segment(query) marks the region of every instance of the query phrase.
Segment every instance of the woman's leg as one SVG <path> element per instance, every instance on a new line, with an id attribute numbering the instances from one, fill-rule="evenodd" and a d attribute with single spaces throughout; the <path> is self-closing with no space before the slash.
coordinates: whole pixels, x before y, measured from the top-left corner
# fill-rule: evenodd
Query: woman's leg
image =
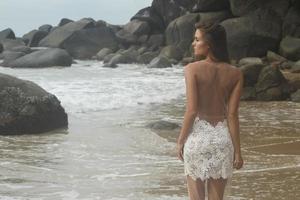
<path id="1" fill-rule="evenodd" d="M 188 193 L 190 200 L 205 200 L 205 181 L 201 181 L 201 180 L 199 177 L 196 181 L 192 179 L 189 175 L 187 175 L 187 179 Z"/>
<path id="2" fill-rule="evenodd" d="M 208 193 L 208 200 L 223 200 L 223 196 L 224 194 L 225 188 L 227 181 L 227 179 L 222 179 L 224 178 L 217 179 L 209 178 L 208 181 L 207 191 Z"/>

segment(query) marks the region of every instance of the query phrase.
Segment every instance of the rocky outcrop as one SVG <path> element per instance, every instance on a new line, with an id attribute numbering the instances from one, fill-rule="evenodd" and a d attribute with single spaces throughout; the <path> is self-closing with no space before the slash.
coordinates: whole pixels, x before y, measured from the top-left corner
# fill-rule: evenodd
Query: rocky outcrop
<path id="1" fill-rule="evenodd" d="M 64 109 L 55 95 L 49 93 L 31 81 L 24 80 L 8 75 L 0 73 L 0 135 L 27 134 L 34 134 L 41 133 L 59 128 L 68 127 L 68 117 Z"/>
<path id="2" fill-rule="evenodd" d="M 8 28 L 7 29 L 0 31 L 0 43 L 1 41 L 1 40 L 6 39 L 15 39 L 15 35 L 12 29 Z"/>
<path id="3" fill-rule="evenodd" d="M 27 46 L 32 47 L 37 47 L 39 43 L 42 39 L 48 35 L 48 32 L 47 31 L 37 30 L 33 30 L 28 33 L 24 35 L 22 36 L 24 37 L 22 37 L 25 42 Z"/>

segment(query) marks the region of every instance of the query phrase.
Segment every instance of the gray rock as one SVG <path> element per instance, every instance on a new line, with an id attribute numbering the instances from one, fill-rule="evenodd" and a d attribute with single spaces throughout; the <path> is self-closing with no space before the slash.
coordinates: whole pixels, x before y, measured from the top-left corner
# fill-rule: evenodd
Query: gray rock
<path id="1" fill-rule="evenodd" d="M 295 7 L 290 7 L 287 14 L 286 15 L 283 22 L 282 29 L 282 37 L 284 37 L 288 35 L 293 37 L 300 38 L 300 13 L 299 9 L 294 6 Z"/>
<path id="2" fill-rule="evenodd" d="M 68 126 L 68 117 L 65 111 L 57 97 L 49 93 L 31 81 L 19 79 L 12 76 L 0 73 L 0 134 L 3 135 L 26 134 L 35 134 L 53 130 L 59 128 L 63 128 Z"/>
<path id="3" fill-rule="evenodd" d="M 297 90 L 297 91 L 291 94 L 291 100 L 294 102 L 300 102 L 300 89 Z"/>
<path id="4" fill-rule="evenodd" d="M 48 34 L 50 32 L 53 26 L 49 24 L 47 24 L 40 26 L 38 29 L 38 30 L 47 32 Z"/>
<path id="5" fill-rule="evenodd" d="M 74 34 L 74 32 L 78 31 L 83 29 L 92 28 L 94 27 L 94 23 L 89 20 L 83 19 L 75 22 L 71 22 L 60 27 L 55 28 L 55 30 L 51 31 L 48 35 L 39 42 L 39 46 L 49 47 L 60 48 L 64 48 L 64 43 L 68 38 Z"/>
<path id="6" fill-rule="evenodd" d="M 256 92 L 256 100 L 268 101 L 275 100 L 285 100 L 290 97 L 289 96 L 291 92 L 288 84 L 287 81 L 282 74 L 278 68 L 270 65 L 271 66 L 267 66 L 262 69 L 259 75 L 258 80 L 255 86 Z"/>
<path id="7" fill-rule="evenodd" d="M 285 16 L 287 11 L 289 7 L 289 1 L 281 0 L 264 1 L 258 0 L 229 0 L 231 10 L 234 16 L 243 16 L 247 14 L 252 13 L 258 9 L 259 8 L 261 8 L 265 10 L 270 10 L 274 12 L 274 14 L 282 18 Z"/>
<path id="8" fill-rule="evenodd" d="M 102 49 L 97 53 L 96 58 L 96 59 L 101 61 L 102 60 L 109 54 L 113 53 L 114 52 L 110 49 L 108 48 L 104 48 Z"/>
<path id="9" fill-rule="evenodd" d="M 20 57 L 24 56 L 26 54 L 23 52 L 8 51 L 4 51 L 3 54 L 3 63 L 1 63 L 1 66 L 5 66 L 5 67 L 9 66 L 9 63 L 15 60 Z"/>
<path id="10" fill-rule="evenodd" d="M 300 60 L 300 38 L 290 37 L 292 36 L 285 36 L 280 43 L 280 47 L 279 51 L 282 56 L 293 61 L 295 61 Z"/>
<path id="11" fill-rule="evenodd" d="M 3 46 L 0 42 L 0 52 L 1 54 L 3 50 Z"/>
<path id="12" fill-rule="evenodd" d="M 141 55 L 139 55 L 137 59 L 139 63 L 145 64 L 149 64 L 154 58 L 158 56 L 159 53 L 157 52 L 146 52 Z"/>
<path id="13" fill-rule="evenodd" d="M 163 20 L 152 7 L 147 7 L 138 11 L 130 20 L 130 21 L 135 20 L 143 21 L 148 22 L 152 30 L 161 30 L 161 31 L 165 29 L 165 28 Z"/>
<path id="14" fill-rule="evenodd" d="M 117 38 L 122 42 L 126 44 L 133 44 L 137 43 L 139 37 L 143 35 L 148 35 L 150 31 L 151 30 L 149 25 L 148 22 L 142 21 L 140 21 L 136 19 L 134 19 L 126 24 L 121 30 L 116 33 Z"/>
<path id="15" fill-rule="evenodd" d="M 168 59 L 166 57 L 162 56 L 157 56 L 159 57 L 154 58 L 150 63 L 148 66 L 148 68 L 161 68 L 172 67 L 172 65 Z"/>
<path id="16" fill-rule="evenodd" d="M 251 87 L 255 85 L 258 79 L 258 77 L 260 73 L 264 66 L 262 63 L 247 63 L 249 64 L 245 64 L 239 68 L 242 70 L 242 71 L 244 75 L 244 86 L 246 87 L 251 86 Z"/>
<path id="17" fill-rule="evenodd" d="M 287 60 L 287 59 L 279 55 L 274 52 L 270 51 L 267 51 L 267 58 L 269 62 L 278 62 L 276 61 L 282 62 Z"/>
<path id="18" fill-rule="evenodd" d="M 160 56 L 164 56 L 170 59 L 174 59 L 178 61 L 182 59 L 184 51 L 183 53 L 182 50 L 178 47 L 177 47 L 174 45 L 167 45 L 169 46 L 165 46 L 160 52 Z"/>
<path id="19" fill-rule="evenodd" d="M 16 47 L 23 46 L 25 46 L 25 43 L 21 40 L 17 39 L 19 40 L 13 39 L 3 39 L 1 42 L 3 46 L 3 49 L 6 50 L 10 50 Z"/>
<path id="20" fill-rule="evenodd" d="M 21 57 L 9 63 L 8 64 L 9 67 L 18 68 L 39 68 L 57 66 L 71 66 L 72 63 L 72 59 L 70 55 L 65 50 L 57 48 L 50 48 L 52 49 L 47 49 L 33 52 L 24 56 Z"/>
<path id="21" fill-rule="evenodd" d="M 65 40 L 63 45 L 64 49 L 66 49 L 71 56 L 78 59 L 89 59 L 93 56 L 97 54 L 101 49 L 106 48 L 112 49 L 114 51 L 118 48 L 118 44 L 115 35 L 111 29 L 107 27 L 99 27 L 95 28 L 83 29 L 75 32 L 69 37 Z M 64 26 L 64 27 L 69 25 L 68 24 Z"/>
<path id="22" fill-rule="evenodd" d="M 242 58 L 241 61 L 240 59 L 238 65 L 240 66 L 249 64 L 254 65 L 262 65 L 263 63 L 261 59 L 262 58 L 254 57 L 244 57 L 246 58 Z"/>
<path id="23" fill-rule="evenodd" d="M 39 30 L 33 30 L 28 33 L 23 35 L 23 39 L 27 41 L 26 45 L 30 47 L 37 47 L 39 43 L 42 39 L 48 35 L 48 32 Z"/>
<path id="24" fill-rule="evenodd" d="M 197 0 L 197 2 L 194 6 L 193 8 L 193 12 L 204 12 L 213 11 L 228 10 L 230 7 L 229 1 L 227 0 Z"/>
<path id="25" fill-rule="evenodd" d="M 231 59 L 240 59 L 246 57 L 261 57 L 265 56 L 268 50 L 275 51 L 277 50 L 281 37 L 281 24 L 276 21 L 270 21 L 269 17 L 264 18 L 260 18 L 260 16 L 252 14 L 244 17 L 235 18 L 226 20 L 220 23 L 225 28 L 227 36 L 227 40 L 229 55 Z"/>
<path id="26" fill-rule="evenodd" d="M 17 47 L 13 47 L 9 50 L 12 51 L 18 52 L 22 52 L 26 54 L 27 54 L 32 52 L 31 48 L 27 46 L 15 46 Z"/>
<path id="27" fill-rule="evenodd" d="M 152 47 L 159 47 L 164 45 L 165 41 L 165 36 L 162 34 L 154 34 L 150 36 L 147 42 L 147 46 Z"/>
<path id="28" fill-rule="evenodd" d="M 4 39 L 15 39 L 15 35 L 12 29 L 8 28 L 7 29 L 0 31 L 0 41 Z"/>
<path id="29" fill-rule="evenodd" d="M 62 18 L 59 23 L 58 26 L 62 26 L 71 22 L 75 22 L 74 21 L 67 18 Z"/>
<path id="30" fill-rule="evenodd" d="M 300 60 L 295 63 L 294 62 L 294 66 L 293 64 L 290 71 L 292 73 L 300 73 Z"/>

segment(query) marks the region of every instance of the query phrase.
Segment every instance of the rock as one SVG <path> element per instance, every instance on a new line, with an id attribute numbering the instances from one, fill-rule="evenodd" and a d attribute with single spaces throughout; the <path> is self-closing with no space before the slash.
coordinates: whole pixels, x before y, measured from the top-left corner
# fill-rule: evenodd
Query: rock
<path id="1" fill-rule="evenodd" d="M 280 55 L 281 55 L 286 58 L 295 61 L 300 60 L 300 38 L 296 38 L 289 36 L 287 36 L 283 38 L 280 43 L 280 47 L 279 51 Z"/>
<path id="2" fill-rule="evenodd" d="M 52 49 L 47 49 L 33 52 L 24 56 L 21 57 L 13 61 L 8 64 L 9 67 L 18 68 L 39 68 L 57 66 L 71 66 L 72 62 L 72 58 L 70 56 L 65 50 L 57 48 L 50 48 Z"/>
<path id="3" fill-rule="evenodd" d="M 175 46 L 176 45 L 167 45 L 169 46 L 165 46 L 160 52 L 160 56 L 164 56 L 170 59 L 174 59 L 178 61 L 182 59 L 183 55 L 183 53 L 180 48 Z"/>
<path id="4" fill-rule="evenodd" d="M 179 125 L 175 123 L 162 120 L 158 121 L 152 122 L 146 125 L 147 128 L 149 128 L 156 133 L 161 137 L 166 139 L 170 142 L 176 142 L 176 138 L 178 137 L 178 133 L 179 133 L 181 128 Z"/>
<path id="5" fill-rule="evenodd" d="M 54 30 L 52 31 L 44 38 L 39 42 L 39 46 L 49 47 L 60 48 L 64 48 L 64 42 L 77 31 L 84 29 L 93 28 L 94 28 L 94 23 L 89 20 L 83 19 L 80 20 L 75 22 L 71 22 L 60 27 L 58 27 Z"/>
<path id="6" fill-rule="evenodd" d="M 240 59 L 238 64 L 239 66 L 251 64 L 252 65 L 262 65 L 263 63 L 261 59 L 257 57 L 244 57 L 246 58 L 242 58 L 241 61 Z"/>
<path id="7" fill-rule="evenodd" d="M 240 99 L 243 100 L 256 100 L 256 94 L 255 87 L 244 87 L 242 93 L 242 95 Z"/>
<path id="8" fill-rule="evenodd" d="M 165 41 L 165 38 L 163 34 L 154 34 L 150 36 L 147 42 L 147 46 L 156 48 L 157 47 L 163 46 Z"/>
<path id="9" fill-rule="evenodd" d="M 166 57 L 162 56 L 157 56 L 159 57 L 154 58 L 150 63 L 148 66 L 148 68 L 161 68 L 172 67 L 172 65 L 168 59 Z"/>
<path id="10" fill-rule="evenodd" d="M 47 32 L 48 33 L 51 31 L 52 27 L 52 25 L 48 24 L 47 24 L 40 26 L 38 29 L 38 30 Z"/>
<path id="11" fill-rule="evenodd" d="M 22 52 L 26 54 L 27 54 L 32 52 L 31 48 L 27 46 L 15 46 L 17 47 L 13 47 L 9 50 L 12 51 L 18 52 Z"/>
<path id="12" fill-rule="evenodd" d="M 89 59 L 93 56 L 97 54 L 101 49 L 106 48 L 112 49 L 114 51 L 118 48 L 118 44 L 115 35 L 110 28 L 106 27 L 99 27 L 95 28 L 83 29 L 75 32 L 69 37 L 65 40 L 63 45 L 64 49 L 66 49 L 71 56 L 78 59 Z M 66 26 L 69 24 L 65 25 Z"/>
<path id="13" fill-rule="evenodd" d="M 12 29 L 8 28 L 7 29 L 0 31 L 0 41 L 4 39 L 15 39 L 15 35 Z"/>
<path id="14" fill-rule="evenodd" d="M 25 46 L 25 44 L 22 40 L 10 39 L 3 39 L 1 42 L 3 46 L 3 49 L 6 50 L 10 50 L 16 47 L 23 46 Z"/>
<path id="15" fill-rule="evenodd" d="M 149 64 L 153 59 L 159 55 L 159 53 L 157 52 L 147 52 L 143 53 L 144 54 L 138 56 L 137 61 L 140 63 L 145 64 Z"/>
<path id="16" fill-rule="evenodd" d="M 0 42 L 0 53 L 4 52 L 3 51 L 3 46 Z"/>
<path id="17" fill-rule="evenodd" d="M 193 12 L 202 12 L 215 11 L 226 10 L 230 8 L 230 5 L 228 0 L 197 0 L 197 2 L 194 6 L 193 8 Z"/>
<path id="18" fill-rule="evenodd" d="M 34 134 L 41 133 L 59 128 L 68 127 L 68 117 L 64 109 L 55 95 L 49 93 L 31 81 L 24 80 L 8 75 L 0 73 L 0 135 L 27 134 Z"/>
<path id="19" fill-rule="evenodd" d="M 240 67 L 244 75 L 244 86 L 246 87 L 251 86 L 251 87 L 255 85 L 258 79 L 258 77 L 261 71 L 264 66 L 262 63 L 247 63 Z"/>
<path id="20" fill-rule="evenodd" d="M 177 18 L 187 13 L 188 9 L 188 7 L 186 6 L 190 5 L 190 3 L 186 3 L 186 0 L 163 0 L 165 1 L 159 0 L 153 0 L 152 3 L 151 7 L 158 15 L 162 17 L 163 21 L 165 27 L 172 21 Z"/>
<path id="21" fill-rule="evenodd" d="M 151 29 L 148 23 L 149 22 L 141 21 L 134 19 L 126 24 L 121 30 L 116 33 L 117 38 L 123 43 L 128 44 L 133 44 L 137 43 L 139 37 L 143 35 L 148 35 Z"/>
<path id="22" fill-rule="evenodd" d="M 58 25 L 59 27 L 69 23 L 71 22 L 75 22 L 74 21 L 66 18 L 62 18 L 64 19 L 61 19 Z"/>
<path id="23" fill-rule="evenodd" d="M 99 20 L 95 22 L 95 27 L 99 28 L 100 27 L 106 27 L 107 25 L 107 23 L 103 20 Z"/>
<path id="24" fill-rule="evenodd" d="M 150 26 L 152 31 L 153 30 L 157 30 L 162 31 L 166 28 L 165 27 L 163 20 L 159 15 L 152 7 L 147 7 L 138 11 L 130 20 L 130 21 L 135 20 L 144 21 L 148 23 Z"/>
<path id="25" fill-rule="evenodd" d="M 194 58 L 192 57 L 184 57 L 181 62 L 182 65 L 186 65 L 192 62 L 194 62 Z"/>
<path id="26" fill-rule="evenodd" d="M 132 49 L 129 49 L 122 52 L 123 53 L 118 53 L 113 56 L 110 60 L 108 64 L 114 66 L 114 65 L 122 63 L 122 64 L 131 63 L 135 63 L 137 62 L 138 52 L 136 50 Z"/>
<path id="27" fill-rule="evenodd" d="M 230 4 L 230 8 L 234 16 L 243 16 L 247 14 L 251 13 L 255 11 L 259 8 L 261 8 L 265 10 L 270 10 L 274 12 L 274 14 L 282 18 L 285 16 L 287 11 L 289 7 L 289 1 L 281 0 L 262 1 L 260 0 L 229 0 Z"/>
<path id="28" fill-rule="evenodd" d="M 297 91 L 291 94 L 291 100 L 294 102 L 300 102 L 300 89 L 297 90 Z"/>
<path id="29" fill-rule="evenodd" d="M 118 53 L 112 53 L 107 55 L 106 55 L 103 60 L 103 63 L 109 63 L 109 61 Z"/>
<path id="30" fill-rule="evenodd" d="M 296 62 L 292 67 L 290 71 L 292 73 L 300 73 L 300 60 Z"/>
<path id="31" fill-rule="evenodd" d="M 39 30 L 33 30 L 28 33 L 24 35 L 23 34 L 23 39 L 27 41 L 29 41 L 25 44 L 30 47 L 37 47 L 39 43 L 42 39 L 48 35 L 48 32 Z"/>
<path id="32" fill-rule="evenodd" d="M 290 7 L 287 14 L 284 19 L 282 27 L 282 37 L 288 36 L 288 35 L 293 37 L 300 38 L 300 13 L 298 8 L 294 7 Z"/>
<path id="33" fill-rule="evenodd" d="M 225 11 L 220 12 L 198 13 L 191 14 L 187 14 L 175 19 L 168 25 L 165 33 L 166 39 L 166 45 L 173 45 L 177 46 L 184 52 L 189 52 L 189 56 L 191 55 L 190 50 L 191 44 L 193 40 L 195 31 L 195 23 L 199 21 L 209 21 L 220 22 L 226 19 L 230 16 L 229 12 Z"/>
<path id="34" fill-rule="evenodd" d="M 120 67 L 116 64 L 114 63 L 107 63 L 105 64 L 101 67 L 110 68 L 115 68 Z"/>
<path id="35" fill-rule="evenodd" d="M 3 54 L 3 61 L 0 65 L 5 67 L 9 66 L 9 63 L 15 60 L 20 57 L 24 56 L 26 54 L 22 52 L 6 51 L 4 51 Z"/>
<path id="36" fill-rule="evenodd" d="M 280 42 L 281 36 L 281 24 L 275 20 L 271 21 L 271 16 L 265 17 L 260 16 L 252 14 L 247 16 L 236 18 L 228 19 L 220 23 L 225 28 L 227 36 L 227 40 L 228 48 L 230 59 L 240 59 L 246 57 L 260 57 L 265 56 L 268 50 L 275 51 L 277 50 Z"/>
<path id="37" fill-rule="evenodd" d="M 105 48 L 101 49 L 98 53 L 97 52 L 96 59 L 101 61 L 102 60 L 109 54 L 113 53 L 113 51 L 112 50 L 107 48 Z"/>
<path id="38" fill-rule="evenodd" d="M 270 51 L 267 51 L 267 60 L 270 62 L 278 62 L 276 61 L 283 62 L 287 60 L 287 59 L 279 55 L 274 52 Z"/>
<path id="39" fill-rule="evenodd" d="M 290 94 L 289 87 L 286 80 L 278 68 L 279 67 L 274 67 L 270 65 L 269 66 L 265 66 L 261 71 L 259 75 L 258 80 L 255 86 L 256 92 L 256 100 L 268 101 L 275 100 L 284 100 L 288 98 Z"/>

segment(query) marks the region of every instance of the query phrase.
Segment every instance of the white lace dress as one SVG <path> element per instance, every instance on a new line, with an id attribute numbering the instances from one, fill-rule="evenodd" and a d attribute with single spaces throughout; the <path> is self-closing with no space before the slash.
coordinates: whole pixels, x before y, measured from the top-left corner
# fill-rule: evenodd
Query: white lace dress
<path id="1" fill-rule="evenodd" d="M 196 117 L 192 127 L 192 131 L 189 135 L 184 145 L 183 155 L 184 161 L 184 171 L 185 175 L 189 175 L 195 180 L 199 177 L 202 181 L 211 177 L 215 179 L 222 177 L 223 178 L 231 178 L 233 173 L 233 160 L 234 150 L 228 127 L 226 118 L 224 121 L 219 121 L 214 127 L 207 121 Z"/>

